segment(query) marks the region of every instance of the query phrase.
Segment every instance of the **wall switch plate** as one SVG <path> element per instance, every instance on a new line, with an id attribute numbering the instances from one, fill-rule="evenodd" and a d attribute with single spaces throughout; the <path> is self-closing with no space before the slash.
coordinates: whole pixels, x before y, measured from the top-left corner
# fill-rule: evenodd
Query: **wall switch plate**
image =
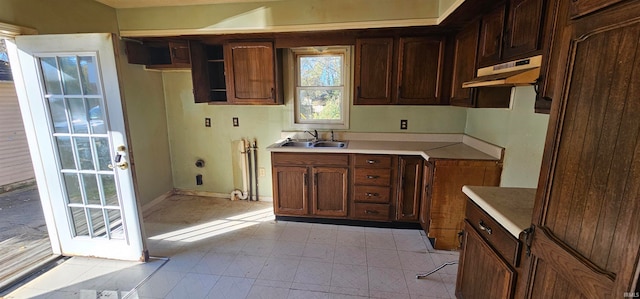
<path id="1" fill-rule="evenodd" d="M 209 118 L 205 118 L 205 127 L 211 127 L 211 119 Z"/>
<path id="2" fill-rule="evenodd" d="M 235 127 L 239 127 L 239 121 L 238 117 L 234 117 L 232 118 L 233 122 L 233 126 Z"/>
<path id="3" fill-rule="evenodd" d="M 403 130 L 407 130 L 408 128 L 408 120 L 401 120 L 400 123 L 400 129 Z"/>
<path id="4" fill-rule="evenodd" d="M 259 169 L 259 177 L 264 177 L 266 176 L 266 172 L 265 168 L 261 167 Z"/>

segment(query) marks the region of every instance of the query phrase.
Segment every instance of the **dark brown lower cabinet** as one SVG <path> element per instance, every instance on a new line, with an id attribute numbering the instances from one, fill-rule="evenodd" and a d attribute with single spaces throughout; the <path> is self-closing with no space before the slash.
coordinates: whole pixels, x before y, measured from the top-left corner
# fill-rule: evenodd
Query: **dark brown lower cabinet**
<path id="1" fill-rule="evenodd" d="M 463 247 L 461 254 L 456 289 L 456 295 L 458 298 L 471 299 L 483 299 L 512 298 L 515 285 L 516 272 L 497 252 L 488 242 L 481 237 L 472 224 L 465 220 Z"/>
<path id="2" fill-rule="evenodd" d="M 273 166 L 273 182 L 274 204 L 274 213 L 277 215 L 281 214 L 298 215 L 307 215 L 309 211 L 308 208 L 308 190 L 307 179 L 308 171 L 307 167 L 285 166 Z"/>
<path id="3" fill-rule="evenodd" d="M 347 217 L 348 176 L 348 167 L 313 167 L 311 169 L 314 181 L 312 185 L 312 194 L 311 198 L 312 204 L 312 214 L 318 216 L 341 217 Z"/>

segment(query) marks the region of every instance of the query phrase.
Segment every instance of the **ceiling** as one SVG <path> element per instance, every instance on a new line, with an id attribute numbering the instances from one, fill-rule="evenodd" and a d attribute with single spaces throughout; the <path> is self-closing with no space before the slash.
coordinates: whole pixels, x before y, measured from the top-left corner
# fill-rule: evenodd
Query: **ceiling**
<path id="1" fill-rule="evenodd" d="M 281 1 L 279 0 L 259 0 L 261 1 L 253 0 L 94 0 L 96 1 L 117 9 L 122 8 L 138 8 L 147 7 L 170 6 L 200 5 L 210 4 L 233 3 L 263 2 L 268 2 Z"/>

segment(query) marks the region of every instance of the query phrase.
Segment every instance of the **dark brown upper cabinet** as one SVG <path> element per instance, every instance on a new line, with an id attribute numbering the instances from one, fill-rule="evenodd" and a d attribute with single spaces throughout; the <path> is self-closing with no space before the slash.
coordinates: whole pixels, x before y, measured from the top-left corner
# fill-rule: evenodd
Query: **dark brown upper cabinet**
<path id="1" fill-rule="evenodd" d="M 398 45 L 397 82 L 396 86 L 397 90 L 396 104 L 422 105 L 434 105 L 441 104 L 441 90 L 442 72 L 444 55 L 444 41 L 440 39 L 423 38 L 400 38 Z"/>
<path id="2" fill-rule="evenodd" d="M 478 66 L 483 67 L 490 66 L 502 62 L 526 57 L 532 55 L 537 51 L 541 49 L 542 20 L 544 0 L 512 0 L 504 5 L 498 7 L 482 17 L 478 53 Z"/>
<path id="3" fill-rule="evenodd" d="M 394 104 L 417 105 L 430 105 L 445 104 L 449 103 L 442 95 L 443 76 L 444 40 L 440 37 L 403 37 L 394 39 L 395 38 L 364 38 L 356 40 L 355 89 L 354 105 L 387 105 Z"/>
<path id="4" fill-rule="evenodd" d="M 190 45 L 192 61 L 192 74 L 194 98 L 196 103 L 223 104 L 237 104 L 258 105 L 281 104 L 283 99 L 281 95 L 282 91 L 280 87 L 281 80 L 277 79 L 280 73 L 279 65 L 276 61 L 278 55 L 271 42 L 230 42 L 223 44 L 206 44 L 196 41 L 191 41 Z"/>
<path id="5" fill-rule="evenodd" d="M 277 93 L 279 92 L 276 87 L 276 73 L 275 50 L 272 42 L 230 42 L 225 44 L 224 48 L 226 81 L 227 85 L 227 99 L 232 104 L 279 104 Z"/>
<path id="6" fill-rule="evenodd" d="M 187 69 L 191 67 L 190 61 L 189 44 L 185 41 L 144 41 L 128 40 L 125 44 L 128 62 L 132 64 L 141 64 L 150 69 Z"/>
<path id="7" fill-rule="evenodd" d="M 480 21 L 475 21 L 466 27 L 455 36 L 454 47 L 453 73 L 452 80 L 450 104 L 455 106 L 474 107 L 473 88 L 462 88 L 462 84 L 475 78 L 478 40 L 479 36 L 480 25 Z"/>
<path id="8" fill-rule="evenodd" d="M 377 104 L 392 104 L 391 92 L 392 76 L 393 38 L 366 38 L 366 39 L 356 39 L 355 72 L 355 91 L 354 104 L 376 105 Z"/>

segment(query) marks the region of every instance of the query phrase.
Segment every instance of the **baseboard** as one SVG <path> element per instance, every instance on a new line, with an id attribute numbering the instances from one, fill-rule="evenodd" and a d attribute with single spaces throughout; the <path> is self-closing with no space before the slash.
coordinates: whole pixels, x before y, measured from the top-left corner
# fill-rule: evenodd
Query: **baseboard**
<path id="1" fill-rule="evenodd" d="M 174 190 L 170 190 L 159 196 L 154 199 L 148 203 L 142 206 L 142 210 L 143 214 L 149 211 L 151 208 L 160 203 L 169 197 L 175 194 Z"/>
<path id="2" fill-rule="evenodd" d="M 230 199 L 231 197 L 230 193 L 221 193 L 206 191 L 191 190 L 179 189 L 174 189 L 174 194 L 184 195 L 199 196 L 210 197 L 217 198 Z M 259 196 L 259 200 L 262 201 L 266 201 L 271 202 L 273 201 L 273 197 L 267 197 Z M 251 197 L 255 200 L 255 196 Z"/>
<path id="3" fill-rule="evenodd" d="M 20 189 L 24 189 L 36 186 L 36 182 L 35 179 L 30 179 L 22 181 L 13 183 L 1 186 L 0 187 L 0 194 L 3 193 L 12 191 Z"/>

